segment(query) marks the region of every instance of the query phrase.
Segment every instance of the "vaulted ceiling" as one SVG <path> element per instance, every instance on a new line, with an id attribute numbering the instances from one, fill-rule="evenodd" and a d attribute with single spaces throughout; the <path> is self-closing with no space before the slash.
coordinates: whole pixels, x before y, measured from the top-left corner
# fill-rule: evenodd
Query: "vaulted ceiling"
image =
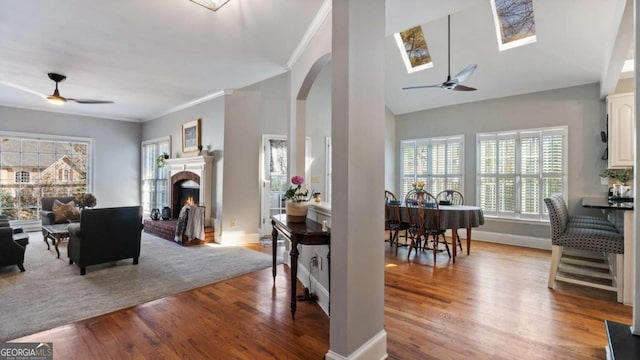
<path id="1" fill-rule="evenodd" d="M 312 21 L 326 0 L 232 0 L 217 12 L 211 12 L 187 0 L 162 1 L 144 0 L 117 1 L 75 0 L 38 1 L 0 1 L 0 105 L 55 111 L 134 121 L 148 120 L 203 98 L 215 96 L 221 91 L 243 87 L 287 71 L 293 55 Z M 624 0 L 534 0 L 537 43 L 499 52 L 489 0 L 387 0 L 386 28 L 386 102 L 392 113 L 401 114 L 429 108 L 601 81 L 608 66 L 616 30 L 620 21 L 619 9 Z M 416 25 L 422 25 L 435 67 L 417 73 L 407 74 L 392 34 Z M 451 73 L 455 73 L 470 63 L 478 64 L 478 70 L 464 83 L 479 89 L 471 93 L 447 91 L 442 89 L 402 90 L 404 86 L 432 84 L 443 82 L 447 75 L 446 14 L 451 14 Z M 114 104 L 88 105 L 68 102 L 60 108 L 50 104 L 34 93 L 50 95 L 55 85 L 47 76 L 48 71 L 68 76 L 59 86 L 61 96 L 115 101 Z"/>

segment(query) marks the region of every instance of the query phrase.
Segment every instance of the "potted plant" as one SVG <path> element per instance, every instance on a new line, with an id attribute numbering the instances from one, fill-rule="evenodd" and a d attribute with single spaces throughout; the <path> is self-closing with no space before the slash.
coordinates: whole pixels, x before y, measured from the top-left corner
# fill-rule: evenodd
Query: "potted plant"
<path id="1" fill-rule="evenodd" d="M 616 184 L 623 185 L 628 185 L 627 182 L 632 178 L 633 172 L 633 168 L 625 168 L 623 169 L 607 169 L 600 173 L 600 177 L 607 177 L 611 180 Z"/>
<path id="2" fill-rule="evenodd" d="M 286 207 L 287 221 L 292 222 L 305 222 L 308 209 L 308 202 L 310 198 L 308 189 L 302 190 L 302 185 L 304 182 L 304 177 L 295 175 L 291 179 L 291 183 L 296 186 L 290 186 L 288 190 L 284 193 L 284 198 L 288 200 L 286 203 Z"/>
<path id="3" fill-rule="evenodd" d="M 163 168 L 165 165 L 165 160 L 168 159 L 169 159 L 169 154 L 166 152 L 164 152 L 156 158 L 156 164 L 158 168 Z"/>

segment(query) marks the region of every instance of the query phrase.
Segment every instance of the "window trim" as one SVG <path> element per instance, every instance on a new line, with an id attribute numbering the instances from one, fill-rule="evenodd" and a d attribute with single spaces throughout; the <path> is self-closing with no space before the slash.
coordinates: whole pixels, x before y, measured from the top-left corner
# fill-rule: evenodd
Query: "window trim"
<path id="1" fill-rule="evenodd" d="M 399 162 L 400 171 L 399 172 L 399 194 L 403 200 L 405 195 L 403 185 L 405 177 L 403 158 L 403 149 L 406 143 L 412 143 L 417 144 L 418 142 L 427 143 L 429 147 L 434 143 L 445 143 L 445 152 L 449 152 L 446 145 L 450 143 L 460 143 L 461 148 L 460 157 L 460 184 L 459 191 L 464 194 L 465 182 L 465 137 L 463 133 L 458 135 L 442 136 L 422 138 L 404 139 L 400 141 Z M 428 164 L 427 172 L 425 175 L 428 184 L 430 185 L 433 183 L 430 181 L 434 176 L 431 172 L 432 168 L 431 164 Z M 447 167 L 445 164 L 445 175 L 435 175 L 436 178 L 444 178 L 446 182 L 447 178 L 459 177 L 457 176 L 448 176 Z M 418 174 L 415 170 L 412 181 L 418 181 Z M 414 169 L 416 169 L 416 154 L 414 154 Z M 447 163 L 448 158 L 445 154 L 445 162 Z M 458 139 L 460 141 L 453 141 Z M 435 196 L 438 194 L 432 194 Z"/>
<path id="2" fill-rule="evenodd" d="M 516 187 L 514 208 L 516 209 L 513 215 L 499 211 L 498 202 L 498 189 L 496 189 L 496 208 L 495 212 L 489 212 L 483 208 L 486 217 L 517 222 L 545 222 L 550 220 L 544 204 L 543 184 L 542 180 L 548 176 L 544 176 L 542 155 L 543 149 L 541 145 L 539 149 L 540 155 L 539 171 L 537 177 L 539 180 L 539 188 L 538 197 L 540 212 L 538 215 L 524 215 L 520 212 L 521 204 L 521 160 L 521 144 L 520 140 L 523 134 L 534 132 L 539 133 L 539 140 L 546 134 L 558 133 L 562 135 L 563 143 L 563 164 L 561 173 L 554 173 L 562 176 L 562 192 L 563 196 L 568 196 L 568 169 L 569 159 L 568 146 L 569 142 L 568 137 L 568 126 L 553 126 L 548 127 L 481 133 L 476 133 L 476 204 L 482 207 L 481 198 L 481 179 L 483 176 L 488 177 L 494 177 L 497 179 L 501 177 L 511 178 L 511 175 L 500 175 L 498 170 L 499 160 L 496 161 L 496 166 L 495 173 L 490 173 L 482 174 L 480 161 L 481 157 L 481 141 L 485 139 L 501 139 L 512 138 L 516 139 L 515 152 L 515 175 L 514 173 Z M 495 151 L 499 151 L 498 146 Z"/>
<path id="3" fill-rule="evenodd" d="M 87 160 L 86 164 L 87 168 L 85 173 L 86 193 L 94 193 L 93 173 L 94 169 L 94 142 L 93 138 L 72 136 L 56 135 L 27 132 L 4 131 L 0 131 L 0 138 L 4 137 L 25 138 L 35 140 L 39 140 L 57 142 L 70 142 L 85 143 L 87 146 Z M 32 224 L 39 227 L 41 222 L 39 218 L 35 220 L 12 220 L 12 222 L 19 222 L 24 227 L 29 228 Z M 29 182 L 24 184 L 32 184 L 33 178 L 30 176 Z"/>
<path id="4" fill-rule="evenodd" d="M 144 188 L 143 190 L 145 180 L 150 180 L 145 178 L 144 157 L 145 156 L 144 149 L 145 146 L 167 142 L 169 147 L 168 154 L 171 154 L 172 150 L 172 145 L 171 136 L 166 136 L 158 138 L 142 141 L 140 147 L 140 185 L 140 203 L 143 207 L 143 216 L 149 216 L 152 208 L 148 209 L 148 213 L 144 208 L 144 203 L 143 199 L 144 193 Z M 167 172 L 167 179 L 163 179 L 167 181 L 167 202 L 171 201 L 170 200 L 170 180 Z M 157 172 L 157 167 L 155 164 L 155 158 L 152 164 L 153 164 L 154 174 Z M 152 180 L 157 181 L 162 179 L 155 178 L 155 175 Z M 168 202 L 165 206 L 169 206 Z"/>

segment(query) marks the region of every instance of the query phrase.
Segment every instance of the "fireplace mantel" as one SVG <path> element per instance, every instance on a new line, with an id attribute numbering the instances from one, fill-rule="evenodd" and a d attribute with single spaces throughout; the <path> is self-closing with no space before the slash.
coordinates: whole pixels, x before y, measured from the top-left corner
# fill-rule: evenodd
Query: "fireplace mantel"
<path id="1" fill-rule="evenodd" d="M 213 164 L 215 159 L 215 156 L 202 155 L 198 156 L 193 156 L 177 158 L 166 159 L 165 163 L 168 168 L 168 172 L 169 179 L 176 174 L 183 171 L 191 172 L 199 176 L 200 180 L 199 201 L 201 206 L 205 206 L 205 226 L 212 226 L 213 220 L 211 215 L 213 207 L 212 199 L 214 184 Z M 173 204 L 173 199 L 170 199 L 170 204 Z"/>

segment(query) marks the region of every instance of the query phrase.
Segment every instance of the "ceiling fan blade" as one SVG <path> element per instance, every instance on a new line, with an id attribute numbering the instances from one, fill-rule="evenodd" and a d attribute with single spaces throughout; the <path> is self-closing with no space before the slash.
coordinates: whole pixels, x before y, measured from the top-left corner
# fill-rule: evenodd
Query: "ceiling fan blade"
<path id="1" fill-rule="evenodd" d="M 473 74 L 477 67 L 477 64 L 470 64 L 452 78 L 451 81 L 454 82 L 459 83 L 463 81 Z"/>
<path id="2" fill-rule="evenodd" d="M 80 99 L 66 98 L 66 100 L 71 101 L 82 104 L 108 104 L 115 103 L 112 101 L 97 100 L 85 99 Z"/>
<path id="3" fill-rule="evenodd" d="M 460 91 L 474 91 L 478 89 L 466 86 L 459 84 L 458 84 L 451 88 L 451 90 Z"/>
<path id="4" fill-rule="evenodd" d="M 441 88 L 442 86 L 442 84 L 438 84 L 436 85 L 432 85 L 416 86 L 404 87 L 401 89 L 406 90 L 412 89 L 427 88 Z"/>
<path id="5" fill-rule="evenodd" d="M 4 81 L 0 81 L 3 85 L 17 89 L 23 91 L 36 95 L 43 98 L 44 99 L 46 99 L 47 95 L 41 93 L 22 86 L 10 82 Z"/>

